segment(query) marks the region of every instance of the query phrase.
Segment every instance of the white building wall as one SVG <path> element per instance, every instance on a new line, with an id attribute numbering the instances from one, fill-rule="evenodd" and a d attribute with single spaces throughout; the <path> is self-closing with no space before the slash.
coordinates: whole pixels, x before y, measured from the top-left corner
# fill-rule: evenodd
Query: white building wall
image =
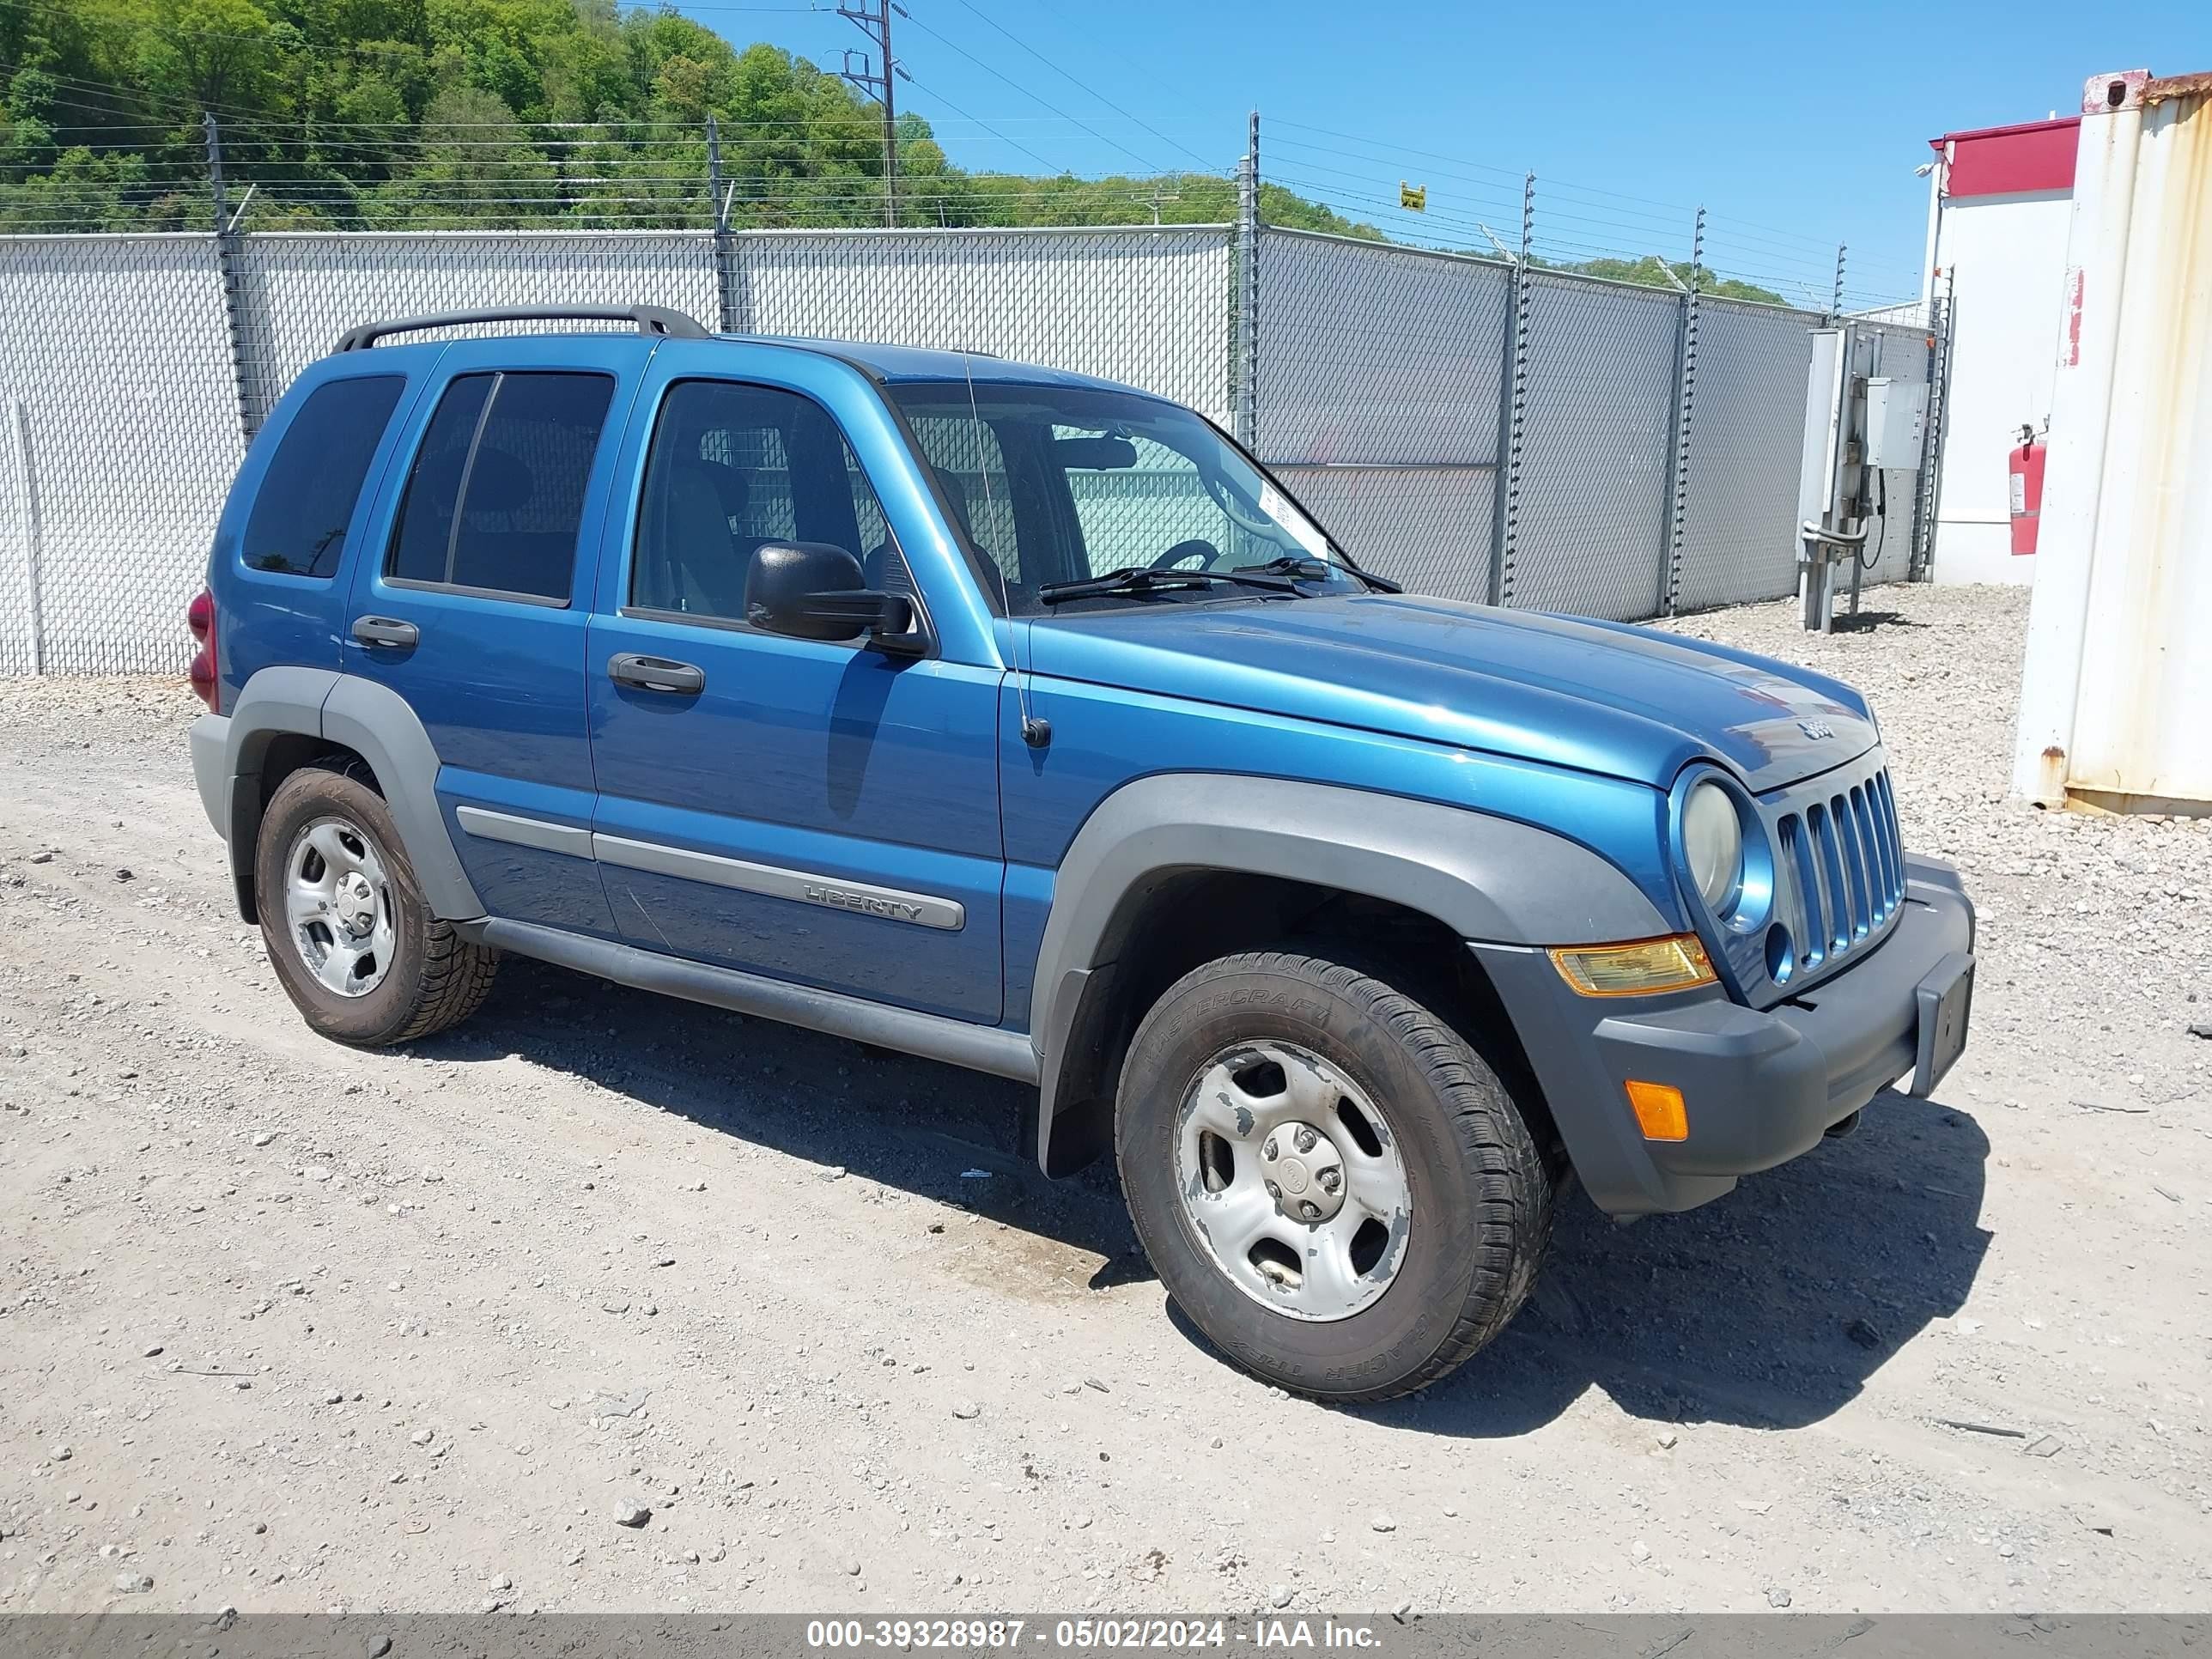
<path id="1" fill-rule="evenodd" d="M 2050 414 L 2070 211 L 2070 193 L 2056 191 L 1949 199 L 1943 204 L 1936 262 L 1950 278 L 1954 319 L 1953 352 L 1944 429 L 1941 498 L 1933 549 L 1933 580 L 1942 584 L 2029 583 L 2037 559 L 2010 554 L 2008 458 L 2023 424 L 2042 430 Z"/>

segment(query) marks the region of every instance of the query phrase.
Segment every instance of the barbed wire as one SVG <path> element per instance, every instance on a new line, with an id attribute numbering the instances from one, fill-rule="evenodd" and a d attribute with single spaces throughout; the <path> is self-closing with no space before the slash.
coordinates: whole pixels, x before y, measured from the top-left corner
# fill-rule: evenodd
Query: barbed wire
<path id="1" fill-rule="evenodd" d="M 869 118 L 841 112 L 729 122 L 721 132 L 726 171 L 709 170 L 704 123 L 659 119 L 376 122 L 280 115 L 42 70 L 53 90 L 55 148 L 70 152 L 70 169 L 35 179 L 0 180 L 0 230 L 118 229 L 150 211 L 165 225 L 204 220 L 188 199 L 207 185 L 202 117 L 216 117 L 232 210 L 241 230 L 292 226 L 368 228 L 416 222 L 541 228 L 710 227 L 726 204 L 735 226 L 871 223 L 884 201 L 878 137 Z M 922 222 L 982 222 L 1010 210 L 1027 220 L 1137 222 L 1172 199 L 1162 192 L 1193 177 L 1225 183 L 1229 169 L 1109 100 L 971 4 L 958 1 L 995 31 L 1114 112 L 1120 122 L 1200 162 L 1196 173 L 1161 171 L 1137 148 L 1058 105 L 916 18 L 905 20 L 1049 111 L 1048 115 L 975 117 L 919 82 L 910 83 L 972 132 L 968 142 L 1002 144 L 1055 176 L 906 171 L 896 193 L 902 214 Z M 1519 244 L 1522 172 L 1276 117 L 1267 154 L 1286 158 L 1261 183 L 1290 189 L 1344 228 L 1494 258 Z M 1548 264 L 1686 263 L 1692 209 L 1572 180 L 1541 179 L 1531 252 Z M 1799 298 L 1833 295 L 1834 245 L 1732 216 L 1709 213 L 1702 270 Z M 1037 131 L 1087 136 L 1145 168 L 1123 193 L 1054 165 L 1024 137 Z M 1849 261 L 1846 303 L 1917 295 L 1918 279 L 1890 264 Z M 1380 172 L 1412 161 L 1430 193 L 1425 211 L 1407 211 Z M 14 0 L 27 9 L 72 15 L 50 0 Z M 703 9 L 801 11 L 808 8 L 728 6 Z M 1000 129 L 1025 123 L 1021 138 Z"/>

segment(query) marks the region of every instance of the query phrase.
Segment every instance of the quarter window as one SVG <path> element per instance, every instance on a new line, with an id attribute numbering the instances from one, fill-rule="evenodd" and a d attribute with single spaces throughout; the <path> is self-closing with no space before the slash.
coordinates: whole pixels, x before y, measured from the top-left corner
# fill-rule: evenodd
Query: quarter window
<path id="1" fill-rule="evenodd" d="M 251 569 L 328 580 L 342 561 L 347 532 L 371 462 L 405 382 L 399 375 L 335 380 L 314 390 L 290 422 L 264 476 L 244 532 L 241 560 Z"/>
<path id="2" fill-rule="evenodd" d="M 699 380 L 674 384 L 663 403 L 647 457 L 628 602 L 633 609 L 742 622 L 745 587 L 754 553 L 769 541 L 824 542 L 847 550 L 860 560 L 867 586 L 911 595 L 913 588 L 874 492 L 832 416 L 810 398 L 784 390 Z"/>
<path id="3" fill-rule="evenodd" d="M 473 374 L 455 378 L 440 402 L 413 464 L 386 570 L 388 580 L 564 602 L 571 597 L 584 498 L 613 390 L 613 379 L 603 374 L 529 372 Z"/>

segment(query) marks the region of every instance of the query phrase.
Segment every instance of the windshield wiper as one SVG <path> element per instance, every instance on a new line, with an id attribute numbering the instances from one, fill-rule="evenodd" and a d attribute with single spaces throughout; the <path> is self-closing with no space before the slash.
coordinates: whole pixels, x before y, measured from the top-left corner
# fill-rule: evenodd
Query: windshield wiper
<path id="1" fill-rule="evenodd" d="M 1330 573 L 1340 570 L 1357 578 L 1374 590 L 1392 593 L 1403 592 L 1402 586 L 1360 568 L 1341 555 L 1334 562 L 1316 556 L 1282 556 L 1258 564 L 1237 567 L 1237 571 L 1289 575 L 1307 580 L 1324 580 Z"/>
<path id="2" fill-rule="evenodd" d="M 1086 578 L 1044 584 L 1036 592 L 1038 603 L 1049 605 L 1082 598 L 1107 595 L 1141 595 L 1194 586 L 1231 583 L 1300 597 L 1298 586 L 1285 575 L 1266 573 L 1264 568 L 1254 568 L 1251 571 L 1181 570 L 1131 566 Z"/>
<path id="3" fill-rule="evenodd" d="M 1326 559 L 1312 555 L 1292 556 L 1285 555 L 1259 562 L 1232 567 L 1230 574 L 1255 574 L 1280 575 L 1309 581 L 1326 580 L 1333 568 Z"/>

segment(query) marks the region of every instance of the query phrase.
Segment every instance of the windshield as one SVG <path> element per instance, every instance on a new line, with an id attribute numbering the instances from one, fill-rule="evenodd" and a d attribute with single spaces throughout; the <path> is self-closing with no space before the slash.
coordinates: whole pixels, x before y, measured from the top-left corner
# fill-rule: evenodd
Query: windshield
<path id="1" fill-rule="evenodd" d="M 974 553 L 994 568 L 1012 613 L 1032 616 L 1071 602 L 1041 589 L 1127 569 L 1219 573 L 1297 566 L 1297 589 L 1313 593 L 1359 591 L 1326 533 L 1214 428 L 1192 411 L 1139 394 L 1085 388 L 963 381 L 893 384 L 885 390 L 907 418 Z M 1150 585 L 1074 599 L 1075 607 L 1255 599 L 1267 590 L 1249 583 Z"/>

